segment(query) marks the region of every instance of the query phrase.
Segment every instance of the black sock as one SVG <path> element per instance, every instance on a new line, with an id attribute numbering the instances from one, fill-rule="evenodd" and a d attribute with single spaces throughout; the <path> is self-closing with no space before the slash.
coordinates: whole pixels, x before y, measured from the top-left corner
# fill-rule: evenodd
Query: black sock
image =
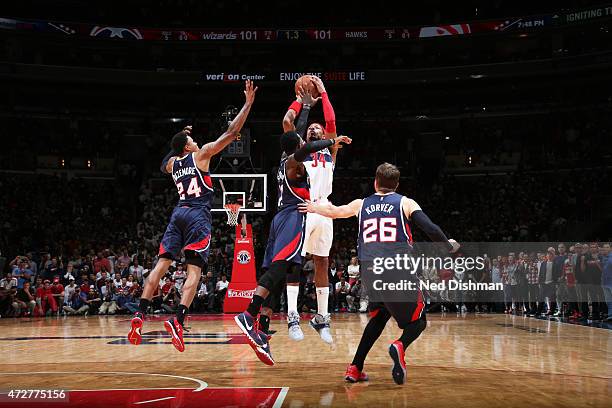
<path id="1" fill-rule="evenodd" d="M 176 317 L 181 326 L 184 326 L 184 320 L 189 310 L 187 306 L 180 304 L 176 312 Z"/>
<path id="2" fill-rule="evenodd" d="M 268 334 L 269 331 L 270 319 L 267 315 L 261 314 L 259 317 L 259 322 L 261 330 L 266 334 Z"/>
<path id="3" fill-rule="evenodd" d="M 141 297 L 140 300 L 139 306 L 139 310 L 143 315 L 146 314 L 147 311 L 150 304 L 150 300 L 146 299 Z"/>
<path id="4" fill-rule="evenodd" d="M 362 372 L 366 356 L 376 341 L 381 335 L 390 316 L 390 315 L 385 309 L 380 309 L 376 315 L 369 321 L 363 333 L 355 355 L 352 364 L 356 366 Z"/>
<path id="5" fill-rule="evenodd" d="M 252 300 L 247 309 L 247 311 L 251 316 L 256 317 L 259 313 L 261 306 L 265 299 L 262 297 L 258 295 L 254 294 Z"/>
<path id="6" fill-rule="evenodd" d="M 419 319 L 418 321 L 414 322 L 409 325 L 404 329 L 402 334 L 399 339 L 402 343 L 405 351 L 408 346 L 418 338 L 426 326 L 426 321 L 423 319 Z"/>

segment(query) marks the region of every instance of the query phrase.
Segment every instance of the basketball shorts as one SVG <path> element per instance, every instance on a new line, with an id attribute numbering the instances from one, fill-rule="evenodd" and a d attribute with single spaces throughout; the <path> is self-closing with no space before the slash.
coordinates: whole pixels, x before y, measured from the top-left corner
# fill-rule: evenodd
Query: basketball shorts
<path id="1" fill-rule="evenodd" d="M 301 253 L 304 237 L 305 215 L 301 213 L 294 207 L 288 207 L 278 212 L 274 217 L 270 230 L 263 263 L 262 268 L 268 268 L 274 261 L 284 260 L 301 264 L 302 260 Z"/>
<path id="2" fill-rule="evenodd" d="M 168 254 L 175 260 L 180 258 L 181 251 L 186 250 L 193 250 L 200 256 L 205 263 L 208 261 L 208 255 L 210 246 L 211 232 L 211 221 L 210 212 L 202 208 L 184 207 L 176 207 L 173 211 L 168 225 L 161 242 L 159 250 L 159 255 Z"/>
<path id="3" fill-rule="evenodd" d="M 304 244 L 301 255 L 304 256 L 308 253 L 319 256 L 325 257 L 329 255 L 333 240 L 333 219 L 314 213 L 309 213 L 306 217 L 305 235 Z"/>
<path id="4" fill-rule="evenodd" d="M 419 291 L 417 301 L 415 302 L 370 302 L 368 307 L 371 318 L 382 311 L 388 312 L 396 321 L 400 329 L 404 329 L 409 324 L 422 318 L 423 320 L 425 317 L 425 305 L 421 291 Z"/>

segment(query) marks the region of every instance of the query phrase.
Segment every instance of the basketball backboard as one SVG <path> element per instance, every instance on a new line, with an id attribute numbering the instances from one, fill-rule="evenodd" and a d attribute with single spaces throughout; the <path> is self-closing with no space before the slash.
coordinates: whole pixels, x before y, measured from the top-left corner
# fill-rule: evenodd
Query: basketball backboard
<path id="1" fill-rule="evenodd" d="M 225 204 L 241 204 L 241 213 L 265 213 L 267 210 L 267 174 L 210 174 L 213 182 L 214 195 L 211 212 L 225 212 Z"/>

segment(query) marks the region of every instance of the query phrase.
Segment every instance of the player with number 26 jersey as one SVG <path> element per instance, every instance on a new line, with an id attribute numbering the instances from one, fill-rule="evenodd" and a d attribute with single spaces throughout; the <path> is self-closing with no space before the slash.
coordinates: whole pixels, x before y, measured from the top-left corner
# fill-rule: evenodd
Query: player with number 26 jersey
<path id="1" fill-rule="evenodd" d="M 376 193 L 364 199 L 363 200 L 359 214 L 359 233 L 358 246 L 360 259 L 363 259 L 362 255 L 363 247 L 369 243 L 378 242 L 405 242 L 408 244 L 412 244 L 412 237 L 408 221 L 403 210 L 404 206 L 409 207 L 411 212 L 421 209 L 415 201 L 408 198 L 395 192 L 385 194 Z"/>

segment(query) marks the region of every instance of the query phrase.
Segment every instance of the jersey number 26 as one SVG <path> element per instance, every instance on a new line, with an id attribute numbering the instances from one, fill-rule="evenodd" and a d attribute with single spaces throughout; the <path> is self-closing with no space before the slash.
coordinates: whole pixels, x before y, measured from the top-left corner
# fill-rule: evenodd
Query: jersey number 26
<path id="1" fill-rule="evenodd" d="M 363 243 L 380 242 L 395 242 L 397 235 L 397 219 L 393 217 L 387 217 L 383 218 L 372 218 L 363 221 Z"/>

